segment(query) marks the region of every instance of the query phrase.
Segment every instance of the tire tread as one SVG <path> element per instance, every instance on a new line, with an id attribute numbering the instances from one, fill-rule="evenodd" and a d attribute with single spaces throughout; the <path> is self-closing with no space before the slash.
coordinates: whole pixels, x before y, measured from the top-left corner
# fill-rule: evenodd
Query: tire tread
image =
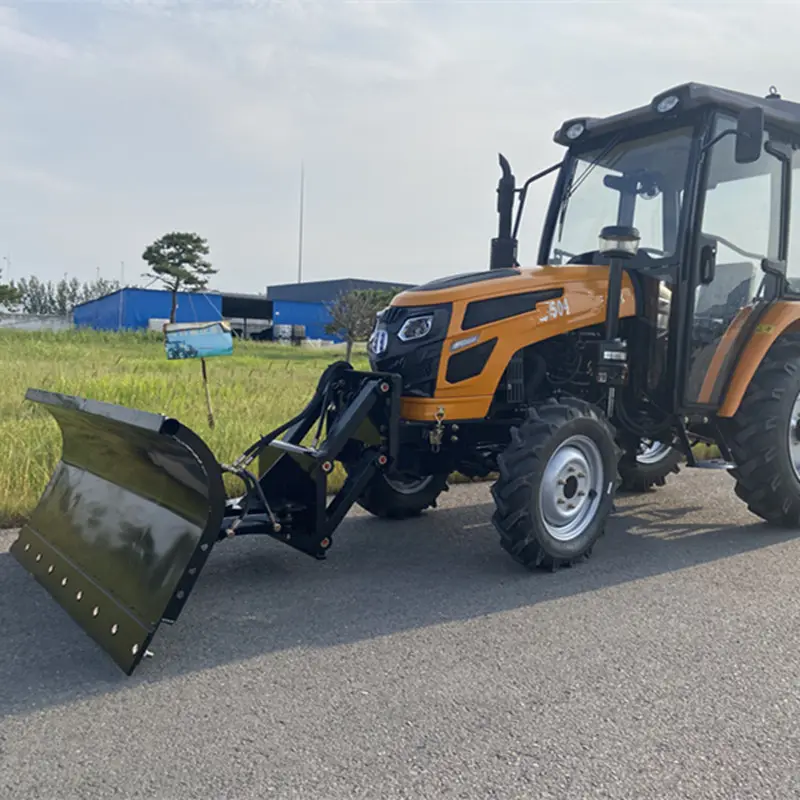
<path id="1" fill-rule="evenodd" d="M 548 552 L 536 536 L 530 495 L 535 482 L 532 475 L 545 464 L 544 452 L 553 436 L 566 425 L 581 418 L 591 420 L 602 428 L 615 453 L 615 465 L 623 452 L 617 444 L 613 427 L 604 415 L 592 405 L 574 396 L 549 399 L 529 409 L 524 424 L 512 429 L 508 449 L 497 458 L 498 478 L 490 490 L 496 506 L 491 520 L 499 536 L 501 547 L 517 562 L 529 569 L 544 569 L 553 571 L 584 561 L 590 557 L 595 541 L 606 532 L 603 525 L 595 538 L 581 551 L 569 557 L 558 557 Z M 612 490 L 612 509 L 614 492 L 620 484 L 619 474 L 615 471 Z"/>

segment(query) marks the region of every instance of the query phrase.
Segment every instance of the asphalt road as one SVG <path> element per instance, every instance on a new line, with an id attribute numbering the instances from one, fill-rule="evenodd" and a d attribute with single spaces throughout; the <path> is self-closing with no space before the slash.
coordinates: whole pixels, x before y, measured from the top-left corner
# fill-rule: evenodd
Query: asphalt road
<path id="1" fill-rule="evenodd" d="M 800 616 L 798 609 L 800 535 L 765 528 L 732 494 L 732 481 L 724 471 L 688 470 L 655 494 L 622 498 L 615 518 L 591 561 L 560 574 L 527 573 L 497 546 L 486 485 L 455 487 L 424 521 L 385 524 L 354 512 L 342 525 L 327 562 L 319 563 L 269 540 L 243 539 L 217 547 L 177 625 L 162 628 L 147 659 L 131 679 L 124 676 L 7 554 L 12 536 L 0 535 L 0 796 L 5 800 L 122 798 L 399 798 L 759 798 L 800 798 Z"/>

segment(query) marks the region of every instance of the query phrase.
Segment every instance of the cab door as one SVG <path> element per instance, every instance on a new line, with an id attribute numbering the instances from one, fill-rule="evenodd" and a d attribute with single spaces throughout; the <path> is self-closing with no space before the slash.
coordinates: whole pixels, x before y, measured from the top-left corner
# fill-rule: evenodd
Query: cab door
<path id="1" fill-rule="evenodd" d="M 688 334 L 685 341 L 682 404 L 687 411 L 695 409 L 711 410 L 718 407 L 739 352 L 749 337 L 766 305 L 764 273 L 761 267 L 762 259 L 779 260 L 783 248 L 783 161 L 765 149 L 756 163 L 738 164 L 735 160 L 735 135 L 729 135 L 714 144 L 707 156 L 709 161 L 688 286 Z M 718 115 L 712 136 L 736 127 L 736 118 Z M 781 147 L 773 140 L 772 147 Z M 770 138 L 766 131 L 764 141 Z"/>

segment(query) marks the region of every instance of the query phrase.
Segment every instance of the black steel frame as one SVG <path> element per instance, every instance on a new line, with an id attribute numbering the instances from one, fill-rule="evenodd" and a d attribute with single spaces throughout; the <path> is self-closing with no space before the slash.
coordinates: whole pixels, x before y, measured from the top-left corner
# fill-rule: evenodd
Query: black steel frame
<path id="1" fill-rule="evenodd" d="M 285 436 L 279 440 L 273 433 L 263 437 L 231 466 L 223 465 L 223 470 L 241 478 L 249 488 L 244 496 L 228 501 L 218 539 L 247 534 L 267 535 L 317 559 L 323 559 L 331 545 L 333 532 L 379 470 L 390 470 L 397 458 L 399 445 L 400 398 L 403 380 L 396 374 L 353 370 L 347 362 L 337 362 L 323 373 L 313 398 L 285 430 Z M 337 460 L 344 464 L 347 474 L 342 486 L 329 502 L 328 481 Z M 300 444 L 316 425 L 317 430 L 311 445 Z M 257 458 L 259 465 L 257 477 L 246 467 Z M 324 427 L 327 431 L 324 440 L 319 442 Z"/>

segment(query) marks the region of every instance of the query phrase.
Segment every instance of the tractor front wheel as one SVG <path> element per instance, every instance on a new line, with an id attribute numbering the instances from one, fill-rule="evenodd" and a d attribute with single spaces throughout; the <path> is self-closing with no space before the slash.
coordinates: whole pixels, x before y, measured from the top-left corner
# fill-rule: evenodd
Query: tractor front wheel
<path id="1" fill-rule="evenodd" d="M 730 447 L 736 466 L 731 472 L 736 481 L 735 494 L 746 503 L 750 511 L 771 524 L 792 528 L 800 527 L 800 342 L 796 339 L 775 345 L 758 368 L 731 423 Z"/>
<path id="2" fill-rule="evenodd" d="M 371 481 L 358 501 L 358 505 L 375 516 L 384 518 L 401 519 L 417 516 L 430 507 L 435 507 L 438 496 L 448 489 L 448 474 L 422 476 L 388 475 L 380 471 Z"/>
<path id="3" fill-rule="evenodd" d="M 498 458 L 499 478 L 492 488 L 496 509 L 492 520 L 500 536 L 501 546 L 516 560 L 527 568 L 557 569 L 588 557 L 595 543 L 604 532 L 606 521 L 613 509 L 614 495 L 619 483 L 618 466 L 621 451 L 616 443 L 614 429 L 595 407 L 575 398 L 552 399 L 530 409 L 525 424 L 511 429 L 511 444 Z"/>

